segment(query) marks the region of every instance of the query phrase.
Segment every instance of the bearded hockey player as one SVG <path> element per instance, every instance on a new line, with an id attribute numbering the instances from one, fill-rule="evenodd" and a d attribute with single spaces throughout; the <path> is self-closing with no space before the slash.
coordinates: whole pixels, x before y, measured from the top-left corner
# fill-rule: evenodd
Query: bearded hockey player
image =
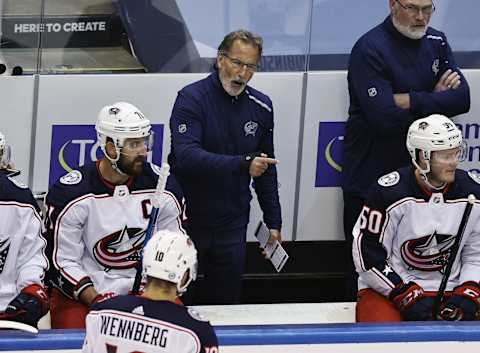
<path id="1" fill-rule="evenodd" d="M 37 327 L 38 320 L 49 311 L 49 300 L 43 285 L 44 274 L 47 267 L 47 260 L 44 253 L 46 244 L 41 235 L 41 221 L 40 210 L 31 192 L 27 186 L 7 176 L 9 172 L 6 168 L 10 163 L 7 153 L 4 134 L 0 134 L 0 196 L 0 319 L 16 321 Z"/>
<path id="2" fill-rule="evenodd" d="M 179 353 L 184 352 L 218 353 L 218 344 L 216 335 L 209 322 L 202 319 L 196 312 L 181 305 L 175 304 L 175 298 L 185 292 L 189 284 L 196 279 L 197 267 L 197 252 L 190 238 L 182 233 L 176 233 L 164 230 L 154 234 L 145 247 L 144 256 L 144 273 L 147 277 L 147 283 L 141 296 L 128 295 L 115 297 L 93 305 L 91 310 L 86 319 L 86 337 L 83 349 L 84 353 L 116 352 L 116 347 L 122 347 L 122 351 Z"/>
<path id="3" fill-rule="evenodd" d="M 49 279 L 53 287 L 51 294 L 51 318 L 52 328 L 84 328 L 85 317 L 92 303 L 114 295 L 127 294 L 132 287 L 151 209 L 151 198 L 154 194 L 159 174 L 159 167 L 146 162 L 146 156 L 154 144 L 150 121 L 132 104 L 120 102 L 101 109 L 96 124 L 98 140 L 104 154 L 100 161 L 90 163 L 61 177 L 46 195 L 46 237 L 49 242 L 49 253 L 52 263 Z M 157 228 L 183 232 L 180 219 L 180 207 L 175 197 L 166 190 L 161 196 Z"/>
<path id="4" fill-rule="evenodd" d="M 456 168 L 464 152 L 461 132 L 452 121 L 444 116 L 435 114 L 415 121 L 409 128 L 406 144 L 412 159 L 413 167 L 406 167 L 381 177 L 369 192 L 367 200 L 354 229 L 353 254 L 359 278 L 359 288 L 355 319 L 360 322 L 378 321 L 427 320 L 475 320 L 480 304 L 480 205 L 475 202 L 465 228 L 446 287 L 446 292 L 440 305 L 439 316 L 432 317 L 434 298 L 439 287 L 447 264 L 452 256 L 452 250 L 467 203 L 468 194 L 473 194 L 478 201 L 480 197 L 480 179 L 475 175 Z"/>

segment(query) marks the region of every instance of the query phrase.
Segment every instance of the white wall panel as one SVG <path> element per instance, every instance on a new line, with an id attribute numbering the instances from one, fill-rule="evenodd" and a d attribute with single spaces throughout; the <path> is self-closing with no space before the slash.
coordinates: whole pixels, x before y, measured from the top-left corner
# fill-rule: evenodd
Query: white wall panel
<path id="1" fill-rule="evenodd" d="M 30 174 L 29 169 L 31 143 L 32 121 L 32 114 L 34 102 L 34 76 L 28 76 L 17 77 L 7 76 L 2 76 L 0 80 L 1 104 L 0 130 L 6 137 L 7 143 L 11 146 L 12 152 L 12 158 L 16 168 L 21 170 L 21 175 L 17 178 L 28 184 Z"/>
<path id="2" fill-rule="evenodd" d="M 318 151 L 319 135 L 319 129 L 322 129 L 322 123 L 341 122 L 345 121 L 348 116 L 348 95 L 346 79 L 346 72 L 312 72 L 308 74 L 302 156 L 299 203 L 297 223 L 297 240 L 338 240 L 343 238 L 342 213 L 342 206 L 343 201 L 340 188 L 335 186 L 325 187 L 315 187 L 317 175 L 317 168 L 332 168 L 328 165 L 317 166 L 317 157 L 324 159 L 325 150 Z M 336 139 L 334 143 L 338 151 L 341 145 L 341 140 Z M 331 185 L 339 185 L 333 179 Z M 337 179 L 339 174 L 331 177 Z M 322 153 L 319 157 L 317 152 Z"/>

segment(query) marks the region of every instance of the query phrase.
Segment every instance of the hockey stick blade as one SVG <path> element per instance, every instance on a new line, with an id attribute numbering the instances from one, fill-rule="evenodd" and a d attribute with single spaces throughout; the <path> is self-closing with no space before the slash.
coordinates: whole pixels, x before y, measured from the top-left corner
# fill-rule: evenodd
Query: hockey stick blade
<path id="1" fill-rule="evenodd" d="M 476 199 L 474 195 L 471 193 L 468 197 L 468 201 L 465 207 L 462 217 L 448 261 L 446 268 L 444 273 L 432 307 L 432 316 L 435 321 L 439 313 L 440 305 L 442 301 L 444 294 L 450 275 L 453 265 L 457 256 L 460 244 L 462 239 L 474 204 Z"/>
<path id="2" fill-rule="evenodd" d="M 22 323 L 14 321 L 6 320 L 0 320 L 0 329 L 13 329 L 20 330 L 35 334 L 38 334 L 38 329 L 32 326 Z"/>
<path id="3" fill-rule="evenodd" d="M 160 169 L 157 185 L 154 196 L 152 199 L 152 209 L 149 218 L 149 220 L 145 234 L 143 245 L 141 252 L 141 256 L 137 264 L 135 279 L 132 288 L 132 293 L 136 295 L 139 291 L 142 277 L 143 265 L 143 249 L 151 237 L 155 228 L 155 225 L 160 205 L 160 198 L 164 191 L 166 186 L 168 175 L 169 177 L 169 166 L 167 163 L 163 163 Z"/>

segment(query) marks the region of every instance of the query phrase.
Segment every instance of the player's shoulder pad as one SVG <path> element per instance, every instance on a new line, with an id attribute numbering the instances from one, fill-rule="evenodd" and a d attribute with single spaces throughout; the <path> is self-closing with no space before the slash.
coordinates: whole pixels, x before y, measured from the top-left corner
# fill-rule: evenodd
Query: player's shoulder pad
<path id="1" fill-rule="evenodd" d="M 245 89 L 246 96 L 257 105 L 270 113 L 272 113 L 273 109 L 273 106 L 271 101 L 270 98 L 266 95 L 255 89 L 249 86 Z"/>
<path id="2" fill-rule="evenodd" d="M 187 311 L 191 317 L 198 321 L 208 322 L 209 320 L 201 315 L 198 311 L 193 308 L 189 307 L 188 306 Z"/>
<path id="3" fill-rule="evenodd" d="M 28 204 L 32 205 L 38 212 L 39 210 L 38 205 L 33 196 L 28 186 L 21 182 L 5 175 L 0 174 L 0 198 L 5 201 L 13 201 L 21 203 Z"/>
<path id="4" fill-rule="evenodd" d="M 78 184 L 82 181 L 83 177 L 82 173 L 78 170 L 73 170 L 67 174 L 63 175 L 59 180 L 60 183 L 64 185 L 74 185 Z"/>
<path id="5" fill-rule="evenodd" d="M 428 27 L 426 33 L 426 37 L 428 40 L 437 41 L 440 43 L 446 41 L 446 37 L 444 33 L 431 27 Z"/>
<path id="6" fill-rule="evenodd" d="M 28 189 L 28 186 L 22 182 L 15 179 L 11 177 L 7 177 L 15 186 L 21 189 Z"/>
<path id="7" fill-rule="evenodd" d="M 377 181 L 380 186 L 386 187 L 390 187 L 395 185 L 399 183 L 400 179 L 400 175 L 398 171 L 395 171 L 384 175 L 377 180 L 379 181 Z"/>
<path id="8" fill-rule="evenodd" d="M 468 175 L 475 183 L 480 184 L 480 176 L 477 174 L 470 171 L 467 173 Z"/>

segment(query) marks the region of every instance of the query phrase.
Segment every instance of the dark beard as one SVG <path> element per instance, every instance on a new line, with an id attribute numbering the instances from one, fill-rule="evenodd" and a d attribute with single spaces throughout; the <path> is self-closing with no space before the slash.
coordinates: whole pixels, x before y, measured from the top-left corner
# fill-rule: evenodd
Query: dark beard
<path id="1" fill-rule="evenodd" d="M 141 174 L 143 170 L 143 165 L 146 161 L 146 157 L 142 156 L 137 156 L 132 162 L 128 163 L 125 162 L 125 157 L 121 154 L 120 158 L 117 163 L 120 170 L 124 173 L 130 176 L 137 176 Z M 138 164 L 137 163 L 137 162 L 141 162 L 137 168 L 133 167 Z"/>

